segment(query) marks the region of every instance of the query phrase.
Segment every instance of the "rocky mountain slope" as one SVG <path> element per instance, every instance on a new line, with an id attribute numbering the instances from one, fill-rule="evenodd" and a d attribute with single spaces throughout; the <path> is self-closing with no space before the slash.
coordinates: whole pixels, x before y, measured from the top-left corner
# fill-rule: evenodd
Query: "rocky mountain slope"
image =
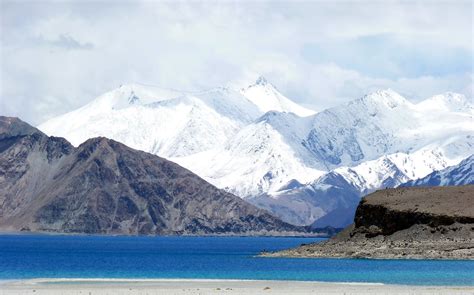
<path id="1" fill-rule="evenodd" d="M 352 213 L 357 203 L 352 190 L 345 195 L 331 193 L 342 190 L 342 186 L 323 179 L 344 178 L 343 182 L 363 195 L 384 187 L 393 187 L 456 164 L 473 153 L 474 145 L 473 107 L 468 97 L 452 93 L 445 93 L 415 104 L 392 90 L 382 90 L 315 114 L 285 97 L 270 83 L 261 77 L 242 89 L 224 87 L 193 93 L 172 91 L 136 84 L 123 86 L 99 97 L 84 107 L 41 124 L 38 128 L 50 135 L 66 137 L 76 146 L 91 137 L 106 136 L 132 147 L 164 157 L 189 169 L 214 185 L 250 201 L 271 211 L 286 221 L 301 225 L 313 224 L 340 226 L 351 220 L 343 212 Z M 302 185 L 291 190 L 288 185 L 294 181 Z"/>
<path id="2" fill-rule="evenodd" d="M 276 234 L 301 232 L 305 229 L 287 224 L 237 197 L 215 187 L 188 170 L 172 162 L 148 153 L 132 149 L 116 141 L 101 137 L 89 139 L 76 148 L 63 138 L 50 137 L 16 118 L 0 117 L 0 230 L 5 231 L 32 231 L 99 234 L 234 234 Z"/>
<path id="3" fill-rule="evenodd" d="M 265 253 L 264 256 L 319 257 L 405 258 L 434 259 L 474 259 L 474 185 L 467 186 L 397 188 L 378 191 L 364 198 L 358 205 L 353 225 L 324 243 L 304 245 L 297 248 L 275 253 Z"/>

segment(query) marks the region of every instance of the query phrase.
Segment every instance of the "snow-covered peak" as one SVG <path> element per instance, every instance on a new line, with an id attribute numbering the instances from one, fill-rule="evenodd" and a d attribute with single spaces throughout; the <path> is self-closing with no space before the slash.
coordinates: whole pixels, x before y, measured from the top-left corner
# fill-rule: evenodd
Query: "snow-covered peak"
<path id="1" fill-rule="evenodd" d="M 270 83 L 261 75 L 254 83 L 241 89 L 241 94 L 258 107 L 261 112 L 265 113 L 269 111 L 290 112 L 302 117 L 309 116 L 315 113 L 315 111 L 306 108 L 297 104 L 283 95 Z"/>
<path id="2" fill-rule="evenodd" d="M 266 78 L 262 76 L 259 76 L 256 81 L 255 84 L 256 85 L 263 85 L 263 86 L 267 84 L 268 84 L 268 82 Z"/>
<path id="3" fill-rule="evenodd" d="M 171 99 L 183 95 L 184 92 L 161 88 L 153 86 L 149 86 L 133 83 L 135 84 L 124 84 L 117 88 L 107 92 L 101 95 L 85 106 L 83 107 L 91 110 L 89 111 L 96 113 L 122 109 L 130 106 L 143 105 L 149 104 L 155 102 Z"/>
<path id="4" fill-rule="evenodd" d="M 313 127 L 304 142 L 305 146 L 309 149 L 330 169 L 340 166 L 352 166 L 364 161 L 376 159 L 382 155 L 400 150 L 404 150 L 411 145 L 406 143 L 404 132 L 419 127 L 419 123 L 413 111 L 413 105 L 404 98 L 392 90 L 382 90 L 370 94 L 343 105 L 328 109 L 313 116 Z"/>
<path id="5" fill-rule="evenodd" d="M 392 109 L 402 105 L 407 105 L 411 103 L 398 93 L 391 89 L 382 90 L 376 91 L 365 96 L 360 99 L 364 102 L 370 104 L 382 105 Z"/>
<path id="6" fill-rule="evenodd" d="M 249 80 L 243 81 L 241 82 L 241 86 L 243 90 L 247 88 L 249 88 L 257 86 L 270 86 L 276 89 L 276 87 L 267 80 L 267 78 L 262 75 L 260 75 L 254 80 Z"/>
<path id="7" fill-rule="evenodd" d="M 257 118 L 262 114 L 258 107 L 247 99 L 239 92 L 227 87 L 217 87 L 212 89 L 196 93 L 194 93 L 194 96 L 198 97 L 201 101 L 219 113 L 227 117 L 233 118 L 233 119 L 249 123 Z"/>
<path id="8" fill-rule="evenodd" d="M 469 99 L 464 95 L 457 93 L 449 92 L 443 93 L 445 94 L 436 95 L 421 102 L 417 104 L 417 107 L 428 110 L 439 110 L 459 112 L 467 112 L 472 111 L 473 108 L 472 99 Z"/>

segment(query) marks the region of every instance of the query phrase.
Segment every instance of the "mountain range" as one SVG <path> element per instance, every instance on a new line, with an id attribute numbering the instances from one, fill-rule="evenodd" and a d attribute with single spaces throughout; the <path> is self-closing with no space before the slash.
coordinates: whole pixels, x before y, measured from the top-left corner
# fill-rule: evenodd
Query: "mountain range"
<path id="1" fill-rule="evenodd" d="M 98 234 L 155 235 L 175 235 L 238 234 L 253 235 L 306 233 L 306 229 L 288 224 L 236 196 L 215 187 L 183 167 L 155 155 L 132 149 L 119 142 L 102 137 L 88 139 L 76 148 L 63 138 L 47 136 L 39 130 L 16 118 L 0 117 L 0 230 L 5 231 L 20 231 Z"/>
<path id="2" fill-rule="evenodd" d="M 394 187 L 457 164 L 472 154 L 474 143 L 473 107 L 470 98 L 454 93 L 445 93 L 414 103 L 392 90 L 382 90 L 320 112 L 313 111 L 299 105 L 283 95 L 266 78 L 261 77 L 244 88 L 220 87 L 200 92 L 183 92 L 136 84 L 124 85 L 100 96 L 79 109 L 52 119 L 38 126 L 45 134 L 66 137 L 75 147 L 92 137 L 105 136 L 134 148 L 166 158 L 192 171 L 217 187 L 239 196 L 260 207 L 270 211 L 287 222 L 298 225 L 333 226 L 342 227 L 352 220 L 354 210 L 361 196 L 383 187 Z"/>

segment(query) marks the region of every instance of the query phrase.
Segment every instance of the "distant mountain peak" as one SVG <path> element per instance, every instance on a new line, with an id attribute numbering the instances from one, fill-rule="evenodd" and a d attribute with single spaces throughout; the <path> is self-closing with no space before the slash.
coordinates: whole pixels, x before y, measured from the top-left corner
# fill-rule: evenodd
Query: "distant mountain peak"
<path id="1" fill-rule="evenodd" d="M 445 93 L 437 95 L 434 96 L 429 99 L 433 100 L 437 100 L 452 104 L 466 104 L 470 103 L 466 96 L 462 94 L 453 92 L 445 92 Z"/>
<path id="2" fill-rule="evenodd" d="M 95 137 L 87 140 L 78 147 L 82 150 L 79 154 L 79 158 L 83 160 L 87 159 L 92 156 L 98 152 L 105 150 L 109 145 L 109 141 L 104 137 Z"/>
<path id="3" fill-rule="evenodd" d="M 256 80 L 252 82 L 253 81 L 248 81 L 246 85 L 243 85 L 243 88 L 241 88 L 241 91 L 245 91 L 249 89 L 256 88 L 260 88 L 260 87 L 273 89 L 274 91 L 278 91 L 274 85 L 270 82 L 262 75 L 259 75 Z"/>
<path id="4" fill-rule="evenodd" d="M 315 114 L 315 111 L 306 108 L 298 104 L 286 97 L 272 84 L 263 76 L 259 76 L 254 83 L 241 89 L 241 94 L 254 104 L 264 113 L 270 111 L 287 112 L 291 112 L 301 117 L 303 117 Z"/>
<path id="5" fill-rule="evenodd" d="M 0 116 L 0 139 L 10 137 L 30 135 L 35 133 L 39 133 L 43 134 L 42 132 L 16 117 L 10 117 Z"/>
<path id="6" fill-rule="evenodd" d="M 112 140 L 102 136 L 97 136 L 99 137 L 95 137 L 87 139 L 87 140 L 80 145 L 81 147 L 94 146 L 108 144 L 109 141 L 113 141 Z"/>
<path id="7" fill-rule="evenodd" d="M 468 99 L 465 95 L 457 93 L 451 92 L 446 92 L 446 93 L 434 96 L 430 99 L 430 101 L 439 103 L 440 104 L 444 107 L 445 107 L 453 111 L 459 111 L 466 110 L 472 108 L 472 100 Z"/>
<path id="8" fill-rule="evenodd" d="M 378 104 L 383 104 L 387 106 L 392 109 L 400 105 L 408 104 L 408 100 L 407 100 L 402 96 L 393 90 L 389 88 L 389 89 L 380 90 L 376 91 L 364 96 L 361 100 L 367 102 L 371 101 L 370 102 Z"/>
<path id="9" fill-rule="evenodd" d="M 264 76 L 259 76 L 255 82 L 255 85 L 261 85 L 263 86 L 269 84 L 267 80 Z"/>
<path id="10" fill-rule="evenodd" d="M 427 110 L 445 111 L 458 112 L 473 112 L 474 106 L 472 102 L 472 98 L 468 98 L 462 94 L 451 92 L 445 92 L 445 93 L 433 96 L 429 98 L 418 103 L 417 105 L 420 109 Z"/>

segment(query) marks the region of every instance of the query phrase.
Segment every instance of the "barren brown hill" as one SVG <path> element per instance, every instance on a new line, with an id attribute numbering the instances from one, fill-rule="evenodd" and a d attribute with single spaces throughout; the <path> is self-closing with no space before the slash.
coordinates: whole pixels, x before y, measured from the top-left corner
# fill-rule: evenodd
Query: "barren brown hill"
<path id="1" fill-rule="evenodd" d="M 390 210 L 403 211 L 412 211 L 421 212 L 429 214 L 466 217 L 474 218 L 474 185 L 468 186 L 430 187 L 422 187 L 400 188 L 380 190 L 363 199 L 363 204 L 367 206 L 382 206 Z"/>
<path id="2" fill-rule="evenodd" d="M 63 138 L 50 137 L 16 118 L 0 117 L 0 229 L 4 231 L 34 231 L 67 233 L 155 235 L 170 234 L 289 234 L 306 232 L 304 228 L 290 225 L 235 196 L 215 187 L 183 167 L 154 155 L 132 149 L 118 142 L 105 138 L 92 138 L 76 148 Z"/>

